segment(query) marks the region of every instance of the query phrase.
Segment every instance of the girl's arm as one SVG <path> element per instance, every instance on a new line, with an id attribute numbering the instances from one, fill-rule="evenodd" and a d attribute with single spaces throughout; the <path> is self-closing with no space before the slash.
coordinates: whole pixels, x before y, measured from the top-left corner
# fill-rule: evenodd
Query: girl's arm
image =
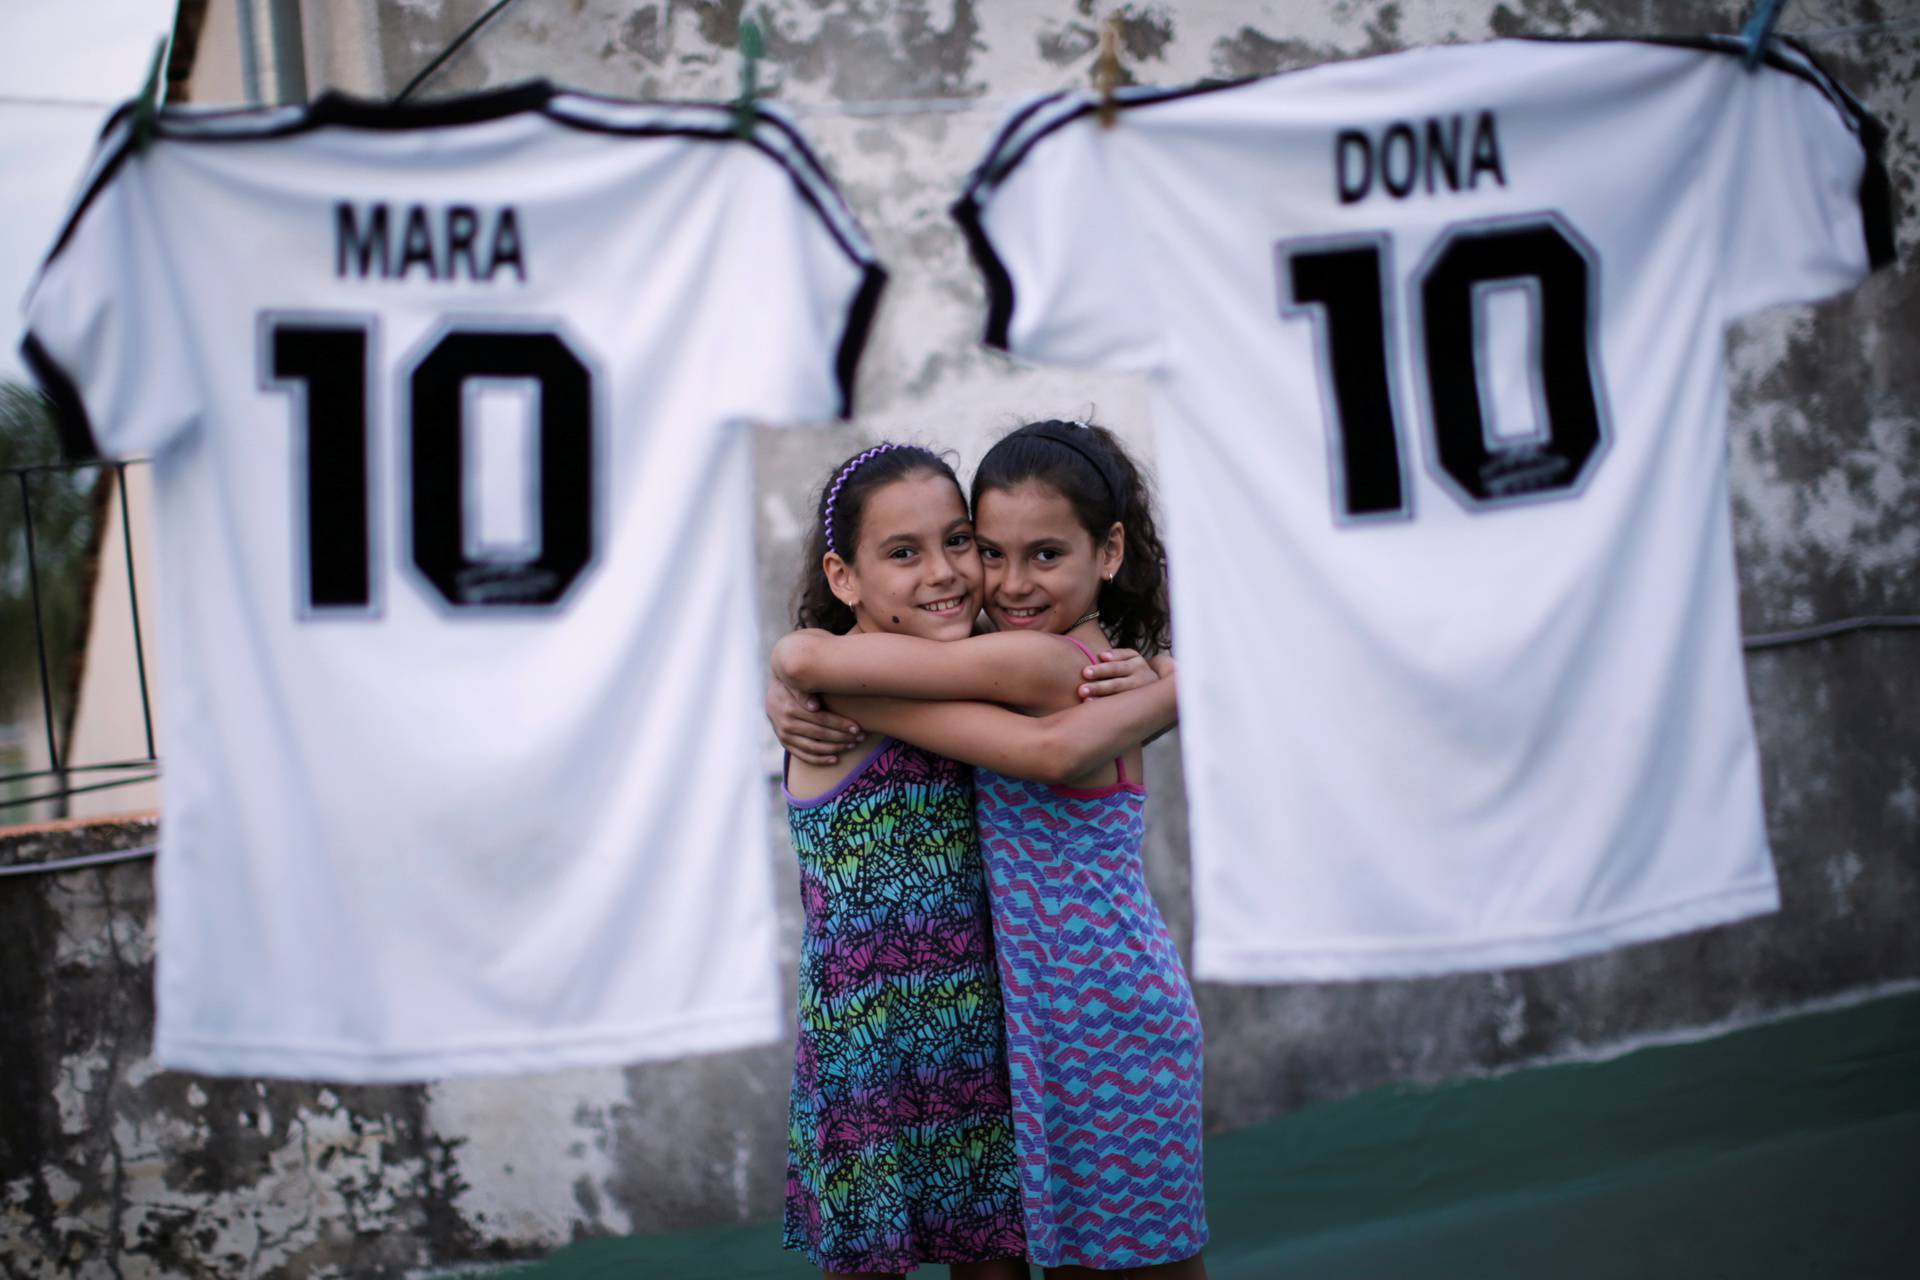
<path id="1" fill-rule="evenodd" d="M 856 719 L 863 726 L 955 760 L 1041 783 L 1065 784 L 1173 725 L 1177 717 L 1177 678 L 1168 676 L 1145 688 L 1081 704 L 1043 716 L 1029 716 L 987 703 L 927 701 L 873 696 L 835 696 L 833 708 Z"/>
<path id="2" fill-rule="evenodd" d="M 839 762 L 839 753 L 859 743 L 865 731 L 854 722 L 823 707 L 818 696 L 811 693 L 798 693 L 775 676 L 768 681 L 764 709 L 777 740 L 797 760 L 824 768 Z M 1102 651 L 1098 656 L 1101 660 L 1083 672 L 1087 682 L 1079 686 L 1081 698 L 1109 697 L 1137 688 L 1143 688 L 1172 673 L 1172 660 L 1164 654 L 1148 661 L 1131 649 Z"/>
<path id="3" fill-rule="evenodd" d="M 1040 713 L 1066 708 L 1085 695 L 1083 683 L 1092 669 L 1078 648 L 1060 636 L 1027 632 L 995 633 L 953 641 L 937 641 L 896 634 L 862 633 L 840 636 L 819 630 L 800 630 L 783 637 L 772 652 L 774 676 L 798 691 L 911 698 L 990 701 Z"/>

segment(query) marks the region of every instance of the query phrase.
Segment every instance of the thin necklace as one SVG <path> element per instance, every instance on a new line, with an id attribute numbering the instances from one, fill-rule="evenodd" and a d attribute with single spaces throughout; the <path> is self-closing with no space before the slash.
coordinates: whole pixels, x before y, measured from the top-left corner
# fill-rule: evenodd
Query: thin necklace
<path id="1" fill-rule="evenodd" d="M 1100 617 L 1098 607 L 1084 614 L 1069 625 L 1068 631 L 1075 630 L 1080 626 L 1089 622 L 1098 622 Z"/>

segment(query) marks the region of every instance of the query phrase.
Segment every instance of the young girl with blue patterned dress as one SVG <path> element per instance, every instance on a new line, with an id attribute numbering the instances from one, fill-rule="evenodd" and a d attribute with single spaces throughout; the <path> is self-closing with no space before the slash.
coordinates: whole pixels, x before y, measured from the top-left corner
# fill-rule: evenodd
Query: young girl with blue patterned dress
<path id="1" fill-rule="evenodd" d="M 991 887 L 995 941 L 1005 1012 L 1022 1214 L 1030 1257 L 1055 1278 L 1117 1272 L 1183 1278 L 1205 1276 L 1201 1253 L 1207 1239 L 1201 1179 L 1201 1036 L 1197 1010 L 1178 954 L 1145 883 L 1141 853 L 1145 793 L 1140 770 L 1142 733 L 1091 768 L 1084 759 L 1012 768 L 949 743 L 948 754 L 975 762 L 977 820 Z M 1106 673 L 1115 645 L 1154 651 L 1169 641 L 1164 562 L 1143 477 L 1114 437 L 1100 429 L 1052 420 L 1023 427 L 993 446 L 975 476 L 972 501 L 993 634 L 931 644 L 948 636 L 792 634 L 774 650 L 776 676 L 796 690 L 829 693 L 834 711 L 910 742 L 938 729 L 952 698 L 990 698 L 1039 717 L 1097 690 L 1082 682 Z M 782 736 L 818 749 L 833 719 L 786 710 L 775 719 Z"/>
<path id="2" fill-rule="evenodd" d="M 920 744 L 866 733 L 844 760 L 822 765 L 790 759 L 785 782 L 805 920 L 799 968 L 798 1033 L 790 1109 L 785 1244 L 805 1254 L 829 1276 L 900 1275 L 924 1263 L 947 1263 L 961 1280 L 1025 1276 L 1026 1237 L 1008 1076 L 1003 1009 L 975 822 L 973 774 L 942 751 L 1019 773 L 1077 770 L 1172 719 L 1171 682 L 1038 719 L 990 705 L 943 704 L 940 728 L 919 733 L 912 705 L 898 721 Z M 887 444 L 848 459 L 823 487 L 799 608 L 800 622 L 834 632 L 889 633 L 938 641 L 966 635 L 981 604 L 982 572 L 962 494 L 949 467 L 925 449 Z"/>

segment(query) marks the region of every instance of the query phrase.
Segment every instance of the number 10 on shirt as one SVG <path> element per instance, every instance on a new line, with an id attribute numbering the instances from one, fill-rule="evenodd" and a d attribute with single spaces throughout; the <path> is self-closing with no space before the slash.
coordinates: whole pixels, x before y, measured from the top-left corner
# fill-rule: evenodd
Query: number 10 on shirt
<path id="1" fill-rule="evenodd" d="M 471 320 L 448 325 L 392 375 L 403 441 L 406 534 L 414 568 L 436 595 L 458 609 L 488 612 L 555 608 L 594 557 L 595 400 L 591 367 L 562 334 L 547 326 L 512 327 Z M 269 312 L 261 316 L 262 386 L 291 396 L 294 408 L 296 560 L 304 569 L 298 608 L 303 618 L 366 616 L 372 611 L 375 544 L 371 476 L 377 408 L 387 371 L 373 368 L 375 320 L 355 315 Z M 470 538 L 475 388 L 500 382 L 527 386 L 534 445 L 525 470 L 533 537 L 525 550 L 504 554 L 474 547 Z"/>
<path id="2" fill-rule="evenodd" d="M 1595 252 L 1555 213 L 1511 219 L 1458 222 L 1445 227 L 1406 287 L 1406 306 L 1416 382 L 1421 388 L 1427 462 L 1437 482 L 1469 512 L 1484 512 L 1530 502 L 1577 497 L 1604 455 L 1607 437 L 1596 348 L 1599 262 Z M 1340 524 L 1409 519 L 1413 513 L 1404 419 L 1394 391 L 1399 372 L 1393 346 L 1397 329 L 1391 236 L 1383 232 L 1279 242 L 1275 248 L 1282 317 L 1313 323 L 1333 474 L 1334 515 Z M 1493 419 L 1489 305 L 1506 290 L 1523 296 L 1530 315 L 1526 363 L 1534 410 L 1529 431 L 1504 433 Z"/>

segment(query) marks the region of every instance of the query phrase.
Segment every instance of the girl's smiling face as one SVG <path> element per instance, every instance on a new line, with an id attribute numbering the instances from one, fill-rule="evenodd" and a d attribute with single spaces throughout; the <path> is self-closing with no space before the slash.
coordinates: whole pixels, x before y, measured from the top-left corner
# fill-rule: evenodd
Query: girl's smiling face
<path id="1" fill-rule="evenodd" d="M 902 633 L 940 641 L 969 636 L 982 601 L 982 569 L 972 528 L 960 491 L 947 475 L 916 471 L 872 492 L 861 514 L 861 526 L 852 564 L 829 554 L 825 567 L 833 593 L 852 608 L 860 630 Z"/>
<path id="2" fill-rule="evenodd" d="M 997 629 L 1066 633 L 1076 621 L 1093 609 L 1103 580 L 1118 571 L 1124 551 L 1123 528 L 1116 522 L 1098 545 L 1077 517 L 1070 501 L 1051 485 L 1028 480 L 1007 489 L 989 489 L 979 493 L 977 519 L 978 556 L 984 568 L 987 613 Z"/>

